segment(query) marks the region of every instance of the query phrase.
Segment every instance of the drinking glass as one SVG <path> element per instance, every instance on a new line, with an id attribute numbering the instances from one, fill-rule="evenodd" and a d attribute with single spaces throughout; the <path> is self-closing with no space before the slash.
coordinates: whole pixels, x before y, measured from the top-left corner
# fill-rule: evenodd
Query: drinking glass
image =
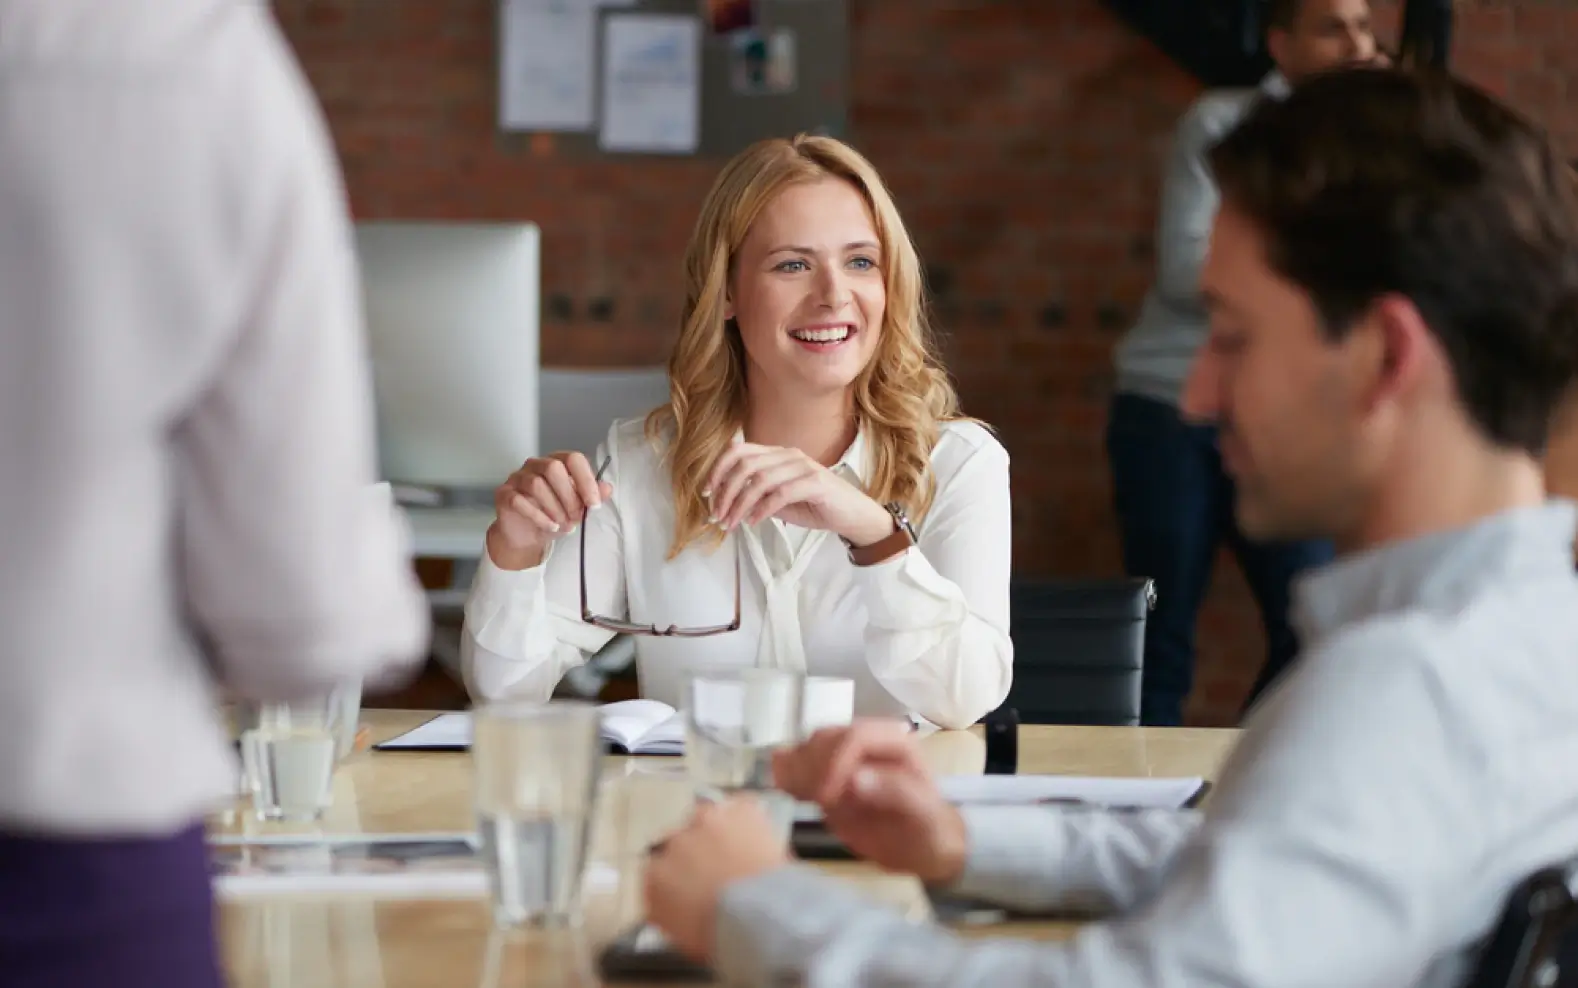
<path id="1" fill-rule="evenodd" d="M 320 818 L 331 803 L 333 775 L 338 758 L 338 745 L 349 709 L 345 688 L 335 688 L 325 693 L 298 700 L 258 705 L 241 737 L 241 753 L 247 788 L 251 791 L 254 812 L 260 819 L 306 823 Z"/>
<path id="2" fill-rule="evenodd" d="M 542 704 L 508 703 L 483 706 L 473 712 L 474 801 L 483 860 L 488 872 L 495 921 L 498 926 L 564 927 L 580 924 L 580 902 L 599 787 L 603 751 L 597 705 L 573 701 L 556 701 Z"/>
<path id="3" fill-rule="evenodd" d="M 780 670 L 750 668 L 736 670 L 695 672 L 688 678 L 685 702 L 686 733 L 685 761 L 697 798 L 718 799 L 746 791 L 758 799 L 787 843 L 794 815 L 794 800 L 775 786 L 770 762 L 774 751 L 797 744 L 805 735 L 803 720 L 805 677 Z"/>

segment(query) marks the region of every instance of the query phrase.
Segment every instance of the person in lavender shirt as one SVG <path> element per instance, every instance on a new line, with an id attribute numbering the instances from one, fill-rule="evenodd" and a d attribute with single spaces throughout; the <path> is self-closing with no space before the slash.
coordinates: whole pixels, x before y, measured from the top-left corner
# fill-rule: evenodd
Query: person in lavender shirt
<path id="1" fill-rule="evenodd" d="M 425 656 L 428 613 L 389 494 L 377 488 L 371 393 L 349 219 L 327 130 L 266 4 L 225 0 L 0 0 L 0 642 L 0 984 L 10 987 L 216 988 L 221 984 L 204 816 L 234 800 L 238 770 L 218 703 L 220 693 L 241 700 L 292 699 L 353 679 L 391 686 Z"/>

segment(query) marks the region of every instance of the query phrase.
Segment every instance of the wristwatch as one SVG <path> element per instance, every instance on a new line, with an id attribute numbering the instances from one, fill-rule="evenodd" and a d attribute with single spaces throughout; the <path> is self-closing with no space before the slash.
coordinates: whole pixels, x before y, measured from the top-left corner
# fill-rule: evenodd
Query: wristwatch
<path id="1" fill-rule="evenodd" d="M 876 542 L 865 546 L 855 546 L 846 539 L 844 540 L 851 562 L 857 566 L 869 566 L 891 559 L 917 543 L 917 537 L 902 505 L 897 502 L 889 502 L 883 506 L 893 517 L 895 528 L 891 534 Z"/>

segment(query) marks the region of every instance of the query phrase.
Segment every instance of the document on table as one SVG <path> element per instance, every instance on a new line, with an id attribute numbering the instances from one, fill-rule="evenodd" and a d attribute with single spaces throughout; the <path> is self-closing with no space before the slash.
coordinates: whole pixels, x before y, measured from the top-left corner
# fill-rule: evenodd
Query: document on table
<path id="1" fill-rule="evenodd" d="M 211 869 L 217 891 L 224 898 L 321 893 L 371 895 L 387 898 L 473 898 L 487 895 L 487 875 L 475 832 L 345 835 L 292 834 L 262 835 L 211 835 L 208 840 Z M 586 885 L 599 890 L 617 888 L 618 873 L 607 863 L 588 863 Z"/>
<path id="2" fill-rule="evenodd" d="M 472 740 L 472 719 L 469 712 L 452 712 L 442 714 L 403 734 L 373 746 L 378 750 L 468 750 Z"/>
<path id="3" fill-rule="evenodd" d="M 1205 789 L 1203 777 L 1099 777 L 1048 775 L 951 775 L 938 779 L 939 790 L 945 799 L 957 804 L 1089 804 L 1097 806 L 1143 809 L 1179 809 L 1191 804 Z"/>
<path id="4" fill-rule="evenodd" d="M 1193 806 L 1209 787 L 1204 777 L 1099 777 L 1064 775 L 946 775 L 936 780 L 940 795 L 955 805 L 1044 805 L 1050 807 L 1065 806 L 1131 810 L 1138 809 L 1176 810 Z M 820 825 L 821 811 L 815 804 L 798 803 L 795 810 L 795 822 L 802 825 Z"/>
<path id="5" fill-rule="evenodd" d="M 599 146 L 606 151 L 674 153 L 692 153 L 698 148 L 700 139 L 701 23 L 695 16 L 636 13 L 609 15 L 604 21 L 602 95 Z"/>
<path id="6" fill-rule="evenodd" d="M 499 101 L 499 125 L 502 130 L 589 131 L 595 126 L 596 27 L 599 8 L 631 6 L 635 0 L 504 0 L 500 8 Z"/>

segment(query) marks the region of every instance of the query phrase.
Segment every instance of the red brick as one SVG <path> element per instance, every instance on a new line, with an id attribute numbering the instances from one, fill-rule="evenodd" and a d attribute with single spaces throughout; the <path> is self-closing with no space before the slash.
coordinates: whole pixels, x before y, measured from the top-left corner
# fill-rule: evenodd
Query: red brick
<path id="1" fill-rule="evenodd" d="M 1151 233 L 1162 160 L 1177 116 L 1199 89 L 1186 74 L 1113 19 L 1097 0 L 1006 0 L 965 6 L 954 0 L 860 0 L 852 4 L 850 132 L 884 174 L 930 267 L 952 273 L 952 292 L 936 306 L 945 349 L 968 411 L 992 420 L 1013 456 L 1016 567 L 1025 575 L 1114 573 L 1119 565 L 1102 439 L 1114 331 L 1097 328 L 1103 308 L 1132 318 L 1151 276 L 1145 250 Z M 495 0 L 276 0 L 275 9 L 324 104 L 343 157 L 353 208 L 362 217 L 523 218 L 544 229 L 543 293 L 570 297 L 576 317 L 543 325 L 542 353 L 550 364 L 661 363 L 673 338 L 680 300 L 679 263 L 699 203 L 721 160 L 606 159 L 567 151 L 559 138 L 496 133 Z M 1540 0 L 1460 5 L 1454 67 L 1520 103 L 1578 150 L 1578 127 L 1566 123 L 1578 10 Z M 1263 656 L 1257 612 L 1225 554 L 1201 621 L 1199 684 L 1189 710 L 1196 723 L 1231 723 Z M 601 294 L 615 299 L 613 323 L 590 322 L 587 303 Z M 1378 3 L 1378 23 L 1394 36 L 1396 3 Z M 1062 306 L 1062 324 L 1042 326 L 1044 308 Z"/>

